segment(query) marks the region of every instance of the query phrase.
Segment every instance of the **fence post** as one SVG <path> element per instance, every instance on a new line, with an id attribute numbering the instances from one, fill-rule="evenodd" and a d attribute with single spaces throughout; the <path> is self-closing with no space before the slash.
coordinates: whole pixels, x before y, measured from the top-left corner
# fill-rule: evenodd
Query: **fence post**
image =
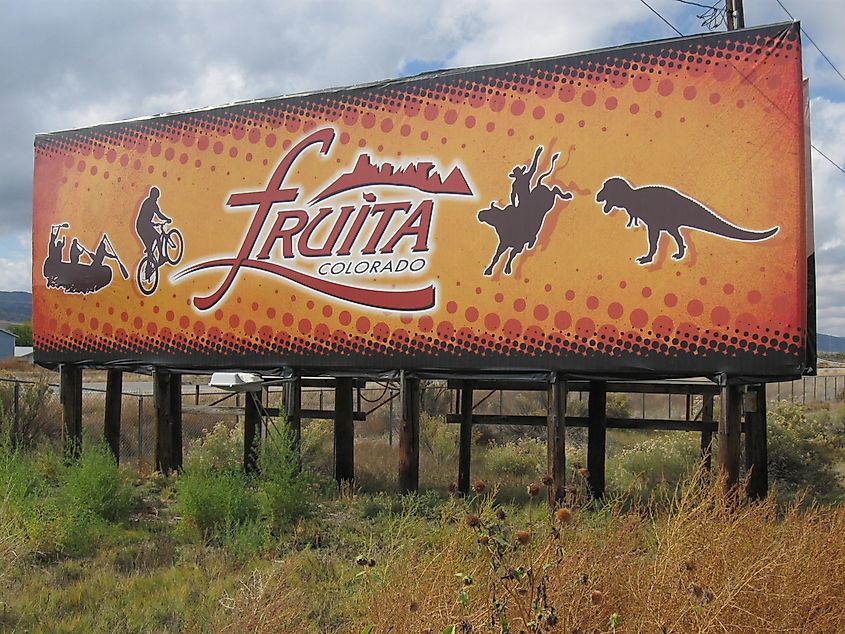
<path id="1" fill-rule="evenodd" d="M 354 429 L 353 406 L 353 379 L 348 377 L 335 377 L 334 433 L 335 462 L 334 469 L 335 479 L 339 487 L 343 487 L 344 482 L 351 484 L 354 480 Z"/>
<path id="2" fill-rule="evenodd" d="M 711 431 L 704 431 L 701 433 L 700 446 L 700 454 L 702 463 L 702 467 L 706 473 L 710 473 L 712 464 L 712 437 L 713 435 Z M 701 416 L 702 422 L 713 422 L 714 410 L 714 396 L 711 394 L 704 394 L 702 400 L 702 412 Z"/>
<path id="3" fill-rule="evenodd" d="M 461 415 L 459 449 L 458 490 L 465 495 L 469 495 L 470 485 L 470 473 L 472 438 L 473 386 L 472 381 L 465 381 L 460 393 L 461 403 L 460 413 Z"/>
<path id="4" fill-rule="evenodd" d="M 20 425 L 20 385 L 18 381 L 15 381 L 13 388 L 13 415 L 12 426 L 10 432 L 10 439 L 13 448 L 17 447 L 19 443 Z"/>
<path id="5" fill-rule="evenodd" d="M 742 394 L 740 385 L 729 384 L 722 388 L 722 394 L 720 416 L 718 431 L 717 463 L 719 470 L 725 474 L 725 486 L 730 490 L 739 483 L 740 457 L 740 438 L 742 407 Z"/>
<path id="6" fill-rule="evenodd" d="M 604 497 L 605 489 L 606 428 L 607 424 L 606 404 L 607 400 L 607 383 L 603 381 L 590 381 L 590 388 L 588 404 L 588 416 L 589 420 L 587 452 L 588 488 L 592 497 L 597 498 Z"/>
<path id="7" fill-rule="evenodd" d="M 399 488 L 402 493 L 416 492 L 419 487 L 419 451 L 420 419 L 420 378 L 406 376 L 403 371 L 401 380 L 402 400 L 402 419 L 400 428 L 399 447 L 400 452 L 399 461 Z"/>
<path id="8" fill-rule="evenodd" d="M 138 399 L 138 413 L 137 436 L 137 455 L 138 469 L 140 470 L 142 464 L 143 446 L 142 417 L 143 419 L 143 394 L 139 394 Z"/>

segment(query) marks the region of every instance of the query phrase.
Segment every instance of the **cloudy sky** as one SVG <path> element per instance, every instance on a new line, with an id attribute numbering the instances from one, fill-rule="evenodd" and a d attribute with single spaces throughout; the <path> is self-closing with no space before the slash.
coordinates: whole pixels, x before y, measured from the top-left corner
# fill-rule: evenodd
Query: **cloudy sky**
<path id="1" fill-rule="evenodd" d="M 32 151 L 34 134 L 135 117 L 390 78 L 438 68 L 493 63 L 561 54 L 675 35 L 641 0 L 537 0 L 533 2 L 496 0 L 337 1 L 107 0 L 41 1 L 0 0 L 0 31 L 0 290 L 29 290 Z M 845 74 L 845 43 L 840 30 L 845 21 L 845 3 L 840 0 L 780 0 L 804 28 L 804 72 L 811 79 L 813 143 L 839 166 L 845 165 L 845 81 L 805 38 L 810 36 L 837 68 Z M 820 331 L 845 337 L 845 175 L 814 151 L 813 161 Z M 685 35 L 709 30 L 698 16 L 707 10 L 692 5 L 716 1 L 648 0 L 651 5 Z M 744 0 L 747 26 L 785 21 L 790 18 L 776 0 Z"/>

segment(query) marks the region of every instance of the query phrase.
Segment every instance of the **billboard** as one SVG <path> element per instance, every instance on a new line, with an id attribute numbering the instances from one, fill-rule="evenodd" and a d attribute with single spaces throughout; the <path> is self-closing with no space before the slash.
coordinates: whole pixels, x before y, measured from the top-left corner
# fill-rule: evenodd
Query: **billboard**
<path id="1" fill-rule="evenodd" d="M 405 79 L 39 135 L 36 139 L 33 208 L 34 350 L 38 363 L 118 363 L 193 368 L 241 367 L 495 369 L 542 369 L 607 376 L 790 376 L 802 373 L 808 344 L 804 122 L 799 25 L 781 25 L 653 42 L 555 58 L 431 73 Z"/>

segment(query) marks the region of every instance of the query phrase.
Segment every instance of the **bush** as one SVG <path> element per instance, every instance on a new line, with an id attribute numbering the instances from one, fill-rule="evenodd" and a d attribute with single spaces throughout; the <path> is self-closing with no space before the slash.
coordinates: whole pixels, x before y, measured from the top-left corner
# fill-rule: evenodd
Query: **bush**
<path id="1" fill-rule="evenodd" d="M 224 537 L 234 526 L 256 520 L 258 516 L 259 506 L 258 499 L 248 476 L 239 470 L 225 469 L 218 470 L 202 464 L 194 464 L 186 467 L 183 473 L 179 476 L 176 487 L 177 500 L 176 509 L 189 528 L 196 530 L 204 540 L 222 543 Z"/>
<path id="2" fill-rule="evenodd" d="M 628 493 L 636 498 L 647 500 L 659 492 L 674 491 L 677 485 L 697 467 L 699 459 L 699 449 L 698 436 L 671 432 L 655 438 L 648 439 L 626 448 L 608 459 L 608 479 L 611 488 Z"/>
<path id="3" fill-rule="evenodd" d="M 308 506 L 306 495 L 307 491 L 305 478 L 299 468 L 299 457 L 295 451 L 293 435 L 283 426 L 280 433 L 270 435 L 261 452 L 259 460 L 260 473 L 257 484 L 262 516 L 268 524 L 271 530 L 275 533 L 306 513 Z"/>
<path id="4" fill-rule="evenodd" d="M 133 503 L 133 492 L 127 480 L 118 467 L 108 447 L 102 441 L 84 447 L 79 460 L 69 466 L 63 473 L 59 483 L 60 491 L 66 505 L 79 511 L 91 513 L 96 517 L 111 522 L 120 522 L 127 518 Z"/>
<path id="5" fill-rule="evenodd" d="M 503 443 L 491 442 L 484 451 L 484 460 L 486 469 L 493 475 L 507 476 L 532 482 L 547 471 L 547 453 L 545 441 L 532 438 L 521 438 L 516 440 Z"/>
<path id="6" fill-rule="evenodd" d="M 224 422 L 217 422 L 210 431 L 205 430 L 202 436 L 190 442 L 184 465 L 186 470 L 198 468 L 236 470 L 240 468 L 243 458 L 243 428 L 240 424 L 230 429 Z"/>
<path id="7" fill-rule="evenodd" d="M 783 498 L 792 498 L 805 492 L 822 502 L 831 502 L 843 497 L 842 483 L 835 470 L 838 459 L 835 436 L 831 434 L 823 419 L 809 416 L 801 405 L 787 401 L 782 401 L 768 411 L 769 477 L 777 486 L 779 495 Z"/>

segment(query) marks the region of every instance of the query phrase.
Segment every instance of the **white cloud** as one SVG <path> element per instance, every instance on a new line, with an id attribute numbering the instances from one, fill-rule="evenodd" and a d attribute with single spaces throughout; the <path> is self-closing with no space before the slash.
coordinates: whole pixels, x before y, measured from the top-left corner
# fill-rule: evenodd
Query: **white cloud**
<path id="1" fill-rule="evenodd" d="M 29 258 L 11 259 L 0 257 L 0 289 L 11 291 L 31 291 L 31 262 Z"/>

